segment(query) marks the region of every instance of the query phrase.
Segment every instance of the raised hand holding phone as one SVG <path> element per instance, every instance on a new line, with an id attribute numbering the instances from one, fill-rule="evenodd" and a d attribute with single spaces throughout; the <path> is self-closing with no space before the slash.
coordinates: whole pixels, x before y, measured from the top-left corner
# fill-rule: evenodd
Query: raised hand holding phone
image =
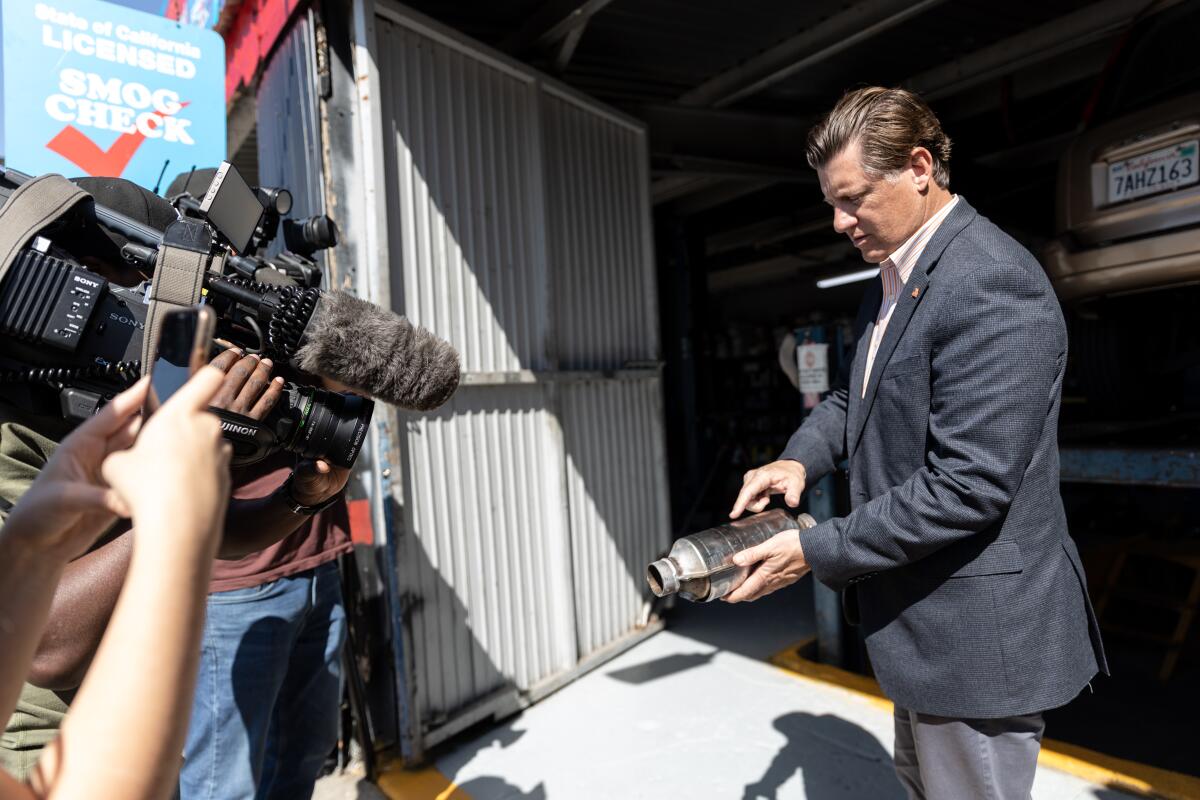
<path id="1" fill-rule="evenodd" d="M 163 316 L 155 358 L 150 370 L 151 381 L 143 409 L 143 416 L 148 417 L 152 414 L 177 391 L 207 362 L 207 354 L 213 338 L 215 323 L 215 314 L 204 305 L 188 309 L 169 312 Z"/>
<path id="2" fill-rule="evenodd" d="M 229 460 L 231 448 L 222 438 L 220 420 L 206 410 L 225 377 L 223 371 L 210 366 L 204 366 L 143 422 L 135 444 L 130 449 L 109 455 L 102 467 L 103 479 L 123 497 L 135 522 L 134 531 L 154 530 L 157 540 L 165 540 L 168 547 L 193 544 L 202 556 L 212 558 L 218 541 L 229 496 Z"/>

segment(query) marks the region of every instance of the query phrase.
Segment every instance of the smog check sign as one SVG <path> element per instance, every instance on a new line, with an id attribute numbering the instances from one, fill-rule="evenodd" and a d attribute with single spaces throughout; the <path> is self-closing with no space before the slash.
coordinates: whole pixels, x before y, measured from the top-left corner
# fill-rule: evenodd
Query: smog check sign
<path id="1" fill-rule="evenodd" d="M 214 32 L 97 0 L 2 0 L 6 165 L 29 174 L 55 172 L 71 177 L 83 175 L 124 177 L 152 189 L 168 159 L 164 187 L 173 176 L 193 167 L 215 166 L 225 158 L 224 41 Z"/>

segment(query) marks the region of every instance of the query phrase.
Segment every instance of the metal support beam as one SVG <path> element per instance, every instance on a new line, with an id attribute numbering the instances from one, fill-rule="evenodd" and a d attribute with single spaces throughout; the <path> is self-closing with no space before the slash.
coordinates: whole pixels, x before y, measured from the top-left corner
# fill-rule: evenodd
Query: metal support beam
<path id="1" fill-rule="evenodd" d="M 697 177 L 692 175 L 675 174 L 652 179 L 651 188 L 652 203 L 657 206 L 713 187 L 720 180 L 709 177 Z"/>
<path id="2" fill-rule="evenodd" d="M 776 181 L 765 179 L 758 181 L 719 181 L 704 187 L 700 187 L 673 198 L 666 210 L 680 217 L 686 217 L 716 208 L 775 185 Z M 656 200 L 656 206 L 669 202 Z"/>
<path id="3" fill-rule="evenodd" d="M 690 108 L 673 105 L 642 105 L 626 108 L 628 112 L 644 121 L 649 128 L 651 153 L 657 157 L 669 157 L 674 154 L 736 162 L 760 164 L 765 167 L 778 167 L 786 171 L 807 170 L 803 145 L 811 125 L 817 121 L 818 117 L 791 117 L 750 114 L 726 110 Z"/>
<path id="4" fill-rule="evenodd" d="M 793 174 L 804 172 L 802 143 L 815 119 L 776 118 L 709 108 L 728 105 L 926 11 L 943 0 L 911 3 L 897 0 L 865 0 L 685 93 L 675 105 L 640 106 L 629 110 L 648 124 L 652 151 L 661 164 L 665 158 L 680 171 L 674 180 L 691 181 L 685 189 L 678 182 L 656 195 L 656 204 L 743 185 L 754 170 L 761 169 L 760 179 L 768 179 L 768 166 L 778 166 Z M 1001 75 L 1026 70 L 1014 89 L 1018 97 L 1033 96 L 1098 72 L 1108 54 L 1103 40 L 1139 13 L 1154 13 L 1175 1 L 1167 0 L 1147 11 L 1145 4 L 1123 0 L 1105 0 L 903 81 L 928 99 L 938 99 L 976 87 Z M 962 108 L 949 108 L 946 118 L 960 118 L 994 105 L 999 99 L 969 97 Z M 753 170 L 695 166 L 701 162 L 755 165 Z M 1034 71 L 1029 68 L 1053 60 L 1063 68 Z M 718 185 L 698 180 L 703 175 L 726 178 Z M 1042 148 L 1048 152 L 1059 143 L 1053 141 Z M 1075 56 L 1090 44 L 1085 58 Z"/>
<path id="5" fill-rule="evenodd" d="M 706 278 L 708 293 L 714 295 L 746 288 L 778 283 L 791 283 L 797 280 L 801 274 L 811 267 L 812 263 L 792 255 L 782 255 L 755 262 L 709 272 Z"/>
<path id="6" fill-rule="evenodd" d="M 1104 0 L 1031 29 L 909 78 L 902 85 L 920 94 L 928 101 L 935 100 L 1029 65 L 1081 47 L 1108 35 L 1131 21 L 1145 5 L 1127 0 Z"/>
<path id="7" fill-rule="evenodd" d="M 640 105 L 627 108 L 628 112 L 647 123 L 652 154 L 667 159 L 674 153 L 724 159 L 803 170 L 803 143 L 811 126 L 820 117 L 778 117 L 719 109 L 692 108 L 675 105 Z M 1031 98 L 1099 73 L 1108 56 L 1110 44 L 1101 39 L 1079 49 L 1057 55 L 1038 65 L 1027 65 L 1014 76 L 1012 98 L 1020 100 Z M 674 183 L 655 194 L 655 204 L 678 201 L 672 208 L 673 212 L 688 215 L 714 207 L 776 182 L 768 179 L 753 185 L 743 180 L 727 180 L 716 183 L 679 177 L 687 186 Z M 1000 95 L 973 81 L 961 83 L 964 96 L 951 105 L 939 107 L 939 116 L 944 120 L 962 119 L 994 109 L 1000 102 Z"/>
<path id="8" fill-rule="evenodd" d="M 685 155 L 671 155 L 663 156 L 654 155 L 652 165 L 652 173 L 654 177 L 671 177 L 679 175 L 702 177 L 730 178 L 752 180 L 771 179 L 779 181 L 816 184 L 817 180 L 815 172 L 806 167 L 792 169 L 756 163 Z"/>
<path id="9" fill-rule="evenodd" d="M 1080 134 L 1081 125 L 1069 130 L 977 157 L 974 163 L 994 169 L 1027 169 L 1031 167 L 1044 166 L 1056 163 L 1073 140 Z"/>
<path id="10" fill-rule="evenodd" d="M 682 95 L 677 102 L 682 105 L 697 107 L 724 107 L 757 93 L 780 81 L 886 31 L 940 4 L 946 0 L 864 0 L 757 55 L 749 60 L 712 78 Z"/>
<path id="11" fill-rule="evenodd" d="M 518 55 L 529 50 L 544 50 L 561 41 L 575 30 L 586 24 L 591 18 L 614 0 L 549 0 L 514 34 L 502 43 L 501 49 L 511 54 Z M 573 45 L 567 59 L 573 54 Z"/>
<path id="12" fill-rule="evenodd" d="M 1112 39 L 1101 39 L 1090 45 L 1008 74 L 1011 79 L 1009 101 L 1015 104 L 1052 92 L 1080 81 L 1093 80 L 1099 75 L 1108 59 L 1112 49 Z M 954 99 L 938 103 L 937 114 L 943 124 L 993 111 L 1001 106 L 1002 96 L 999 85 L 993 82 L 974 86 L 955 94 Z"/>
<path id="13" fill-rule="evenodd" d="M 736 228 L 715 233 L 705 238 L 705 255 L 710 257 L 749 247 L 756 248 L 776 243 L 814 232 L 831 230 L 832 226 L 828 215 L 823 215 L 820 220 L 802 219 L 797 215 L 787 215 L 772 218 Z"/>
<path id="14" fill-rule="evenodd" d="M 707 276 L 708 291 L 712 294 L 774 283 L 781 283 L 800 279 L 811 280 L 814 286 L 818 277 L 823 277 L 844 267 L 861 268 L 860 257 L 848 240 L 842 239 L 781 255 L 766 258 L 709 272 Z"/>
<path id="15" fill-rule="evenodd" d="M 555 74 L 562 74 L 566 69 L 587 27 L 588 21 L 587 19 L 583 23 L 571 29 L 563 39 L 553 60 L 552 66 Z"/>

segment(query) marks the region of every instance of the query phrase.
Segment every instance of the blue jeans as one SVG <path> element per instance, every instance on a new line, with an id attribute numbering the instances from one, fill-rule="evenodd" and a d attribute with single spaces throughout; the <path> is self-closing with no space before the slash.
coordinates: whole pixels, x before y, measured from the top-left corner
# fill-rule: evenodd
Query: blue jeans
<path id="1" fill-rule="evenodd" d="M 347 631 L 336 561 L 299 574 L 254 587 L 209 594 L 197 684 L 180 779 L 181 800 L 252 800 L 309 798 L 324 761 L 337 741 L 342 674 L 341 652 Z"/>

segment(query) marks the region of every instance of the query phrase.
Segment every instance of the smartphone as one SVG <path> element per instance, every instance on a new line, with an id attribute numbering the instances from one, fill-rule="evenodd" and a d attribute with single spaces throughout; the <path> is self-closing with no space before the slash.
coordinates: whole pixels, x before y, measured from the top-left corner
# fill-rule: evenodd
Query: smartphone
<path id="1" fill-rule="evenodd" d="M 207 360 L 215 329 L 215 313 L 205 305 L 188 309 L 168 312 L 161 320 L 159 339 L 155 358 L 150 371 L 151 381 L 143 409 L 143 416 L 148 417 L 172 396 L 197 371 L 203 367 Z"/>

